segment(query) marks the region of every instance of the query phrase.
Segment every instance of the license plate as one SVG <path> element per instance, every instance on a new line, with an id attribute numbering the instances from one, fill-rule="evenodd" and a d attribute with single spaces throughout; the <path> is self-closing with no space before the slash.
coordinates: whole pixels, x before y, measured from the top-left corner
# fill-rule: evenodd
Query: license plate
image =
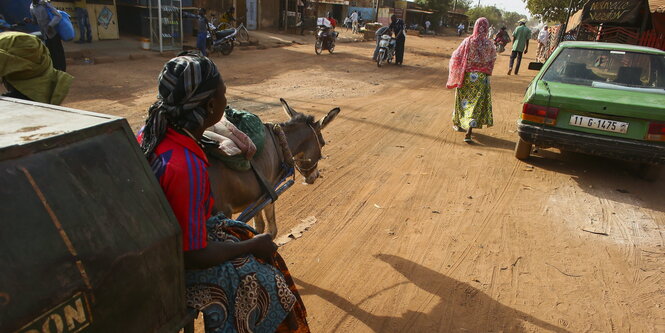
<path id="1" fill-rule="evenodd" d="M 570 119 L 570 125 L 595 129 L 605 131 L 620 133 L 625 134 L 628 129 L 629 123 L 617 121 L 598 118 L 589 117 L 577 115 L 572 115 Z"/>

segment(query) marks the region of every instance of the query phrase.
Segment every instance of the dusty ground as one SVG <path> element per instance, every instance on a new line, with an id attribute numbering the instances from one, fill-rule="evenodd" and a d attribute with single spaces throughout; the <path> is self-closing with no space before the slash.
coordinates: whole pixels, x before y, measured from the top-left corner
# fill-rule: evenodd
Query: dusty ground
<path id="1" fill-rule="evenodd" d="M 545 150 L 526 163 L 514 159 L 515 123 L 520 111 L 520 101 L 533 74 L 524 69 L 520 76 L 506 76 L 508 56 L 500 55 L 492 81 L 495 127 L 477 131 L 473 146 L 462 142 L 463 133 L 452 132 L 450 120 L 454 93 L 444 89 L 448 56 L 460 38 L 408 38 L 405 66 L 377 68 L 369 59 L 372 49 L 371 43 L 339 44 L 336 54 L 315 56 L 312 44 L 265 50 L 240 51 L 216 60 L 227 83 L 230 104 L 256 112 L 267 121 L 287 119 L 278 106 L 278 97 L 285 97 L 295 109 L 319 116 L 338 105 L 343 112 L 325 131 L 327 158 L 321 164 L 323 178 L 310 186 L 297 184 L 277 203 L 280 230 L 284 233 L 312 215 L 318 222 L 300 238 L 280 248 L 303 294 L 313 332 L 665 332 L 665 181 L 650 183 L 637 179 L 632 165 L 594 157 Z M 65 105 L 123 116 L 137 129 L 155 95 L 155 79 L 165 59 L 155 58 L 91 66 L 71 66 L 76 81 Z"/>

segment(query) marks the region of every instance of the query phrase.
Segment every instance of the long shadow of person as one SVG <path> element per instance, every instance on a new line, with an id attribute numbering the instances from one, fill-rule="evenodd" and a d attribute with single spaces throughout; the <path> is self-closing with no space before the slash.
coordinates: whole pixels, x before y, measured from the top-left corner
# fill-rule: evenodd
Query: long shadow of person
<path id="1" fill-rule="evenodd" d="M 302 295 L 316 295 L 348 313 L 329 331 L 338 331 L 347 316 L 353 316 L 376 332 L 495 332 L 499 331 L 512 332 L 524 332 L 538 330 L 564 333 L 569 331 L 499 303 L 490 296 L 466 283 L 461 282 L 406 259 L 394 255 L 380 254 L 374 256 L 388 264 L 410 281 L 398 283 L 369 296 L 356 305 L 335 293 L 297 279 L 296 283 L 300 286 L 299 290 Z M 427 313 L 415 311 L 408 311 L 397 317 L 375 315 L 358 306 L 365 301 L 400 285 L 411 283 L 439 298 L 439 302 Z M 412 301 L 405 298 L 405 302 Z"/>

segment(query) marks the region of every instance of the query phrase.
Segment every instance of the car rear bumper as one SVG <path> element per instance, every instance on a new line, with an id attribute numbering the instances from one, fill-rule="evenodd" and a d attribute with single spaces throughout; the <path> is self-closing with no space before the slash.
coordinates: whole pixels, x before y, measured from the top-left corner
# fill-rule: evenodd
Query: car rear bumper
<path id="1" fill-rule="evenodd" d="M 646 141 L 642 141 L 612 137 L 555 128 L 547 126 L 527 124 L 520 121 L 518 124 L 518 133 L 521 139 L 537 146 L 558 148 L 564 150 L 629 161 L 642 163 L 659 164 L 665 164 L 665 145 L 655 143 Z"/>

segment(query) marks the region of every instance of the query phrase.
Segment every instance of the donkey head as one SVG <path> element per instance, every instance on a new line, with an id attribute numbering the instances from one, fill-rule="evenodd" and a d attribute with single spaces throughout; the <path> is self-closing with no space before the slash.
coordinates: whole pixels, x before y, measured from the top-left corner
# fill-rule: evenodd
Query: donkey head
<path id="1" fill-rule="evenodd" d="M 305 178 L 306 183 L 313 184 L 319 176 L 318 163 L 322 158 L 322 149 L 325 144 L 321 131 L 324 128 L 340 113 L 340 108 L 334 108 L 324 117 L 317 122 L 313 116 L 300 113 L 291 108 L 284 99 L 280 99 L 283 108 L 290 119 L 289 121 L 281 124 L 286 135 L 289 147 L 293 155 L 295 163 L 295 167 Z"/>

